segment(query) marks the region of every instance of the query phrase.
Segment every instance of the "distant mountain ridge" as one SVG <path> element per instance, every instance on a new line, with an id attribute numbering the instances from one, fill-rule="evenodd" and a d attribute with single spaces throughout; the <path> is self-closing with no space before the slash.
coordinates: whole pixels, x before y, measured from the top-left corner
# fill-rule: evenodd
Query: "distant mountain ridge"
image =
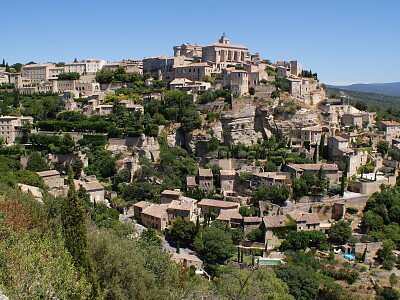
<path id="1" fill-rule="evenodd" d="M 378 105 L 383 110 L 384 110 L 391 106 L 394 107 L 400 107 L 400 97 L 386 95 L 373 93 L 369 93 L 349 90 L 327 87 L 326 89 L 328 97 L 333 95 L 336 97 L 345 96 L 353 101 L 357 101 L 360 100 L 369 106 L 374 105 Z"/>
<path id="2" fill-rule="evenodd" d="M 386 95 L 400 97 L 400 82 L 394 82 L 392 83 L 381 83 L 361 84 L 363 83 L 349 85 L 347 86 L 341 86 L 327 85 L 327 87 L 348 90 L 368 93 L 372 93 Z"/>

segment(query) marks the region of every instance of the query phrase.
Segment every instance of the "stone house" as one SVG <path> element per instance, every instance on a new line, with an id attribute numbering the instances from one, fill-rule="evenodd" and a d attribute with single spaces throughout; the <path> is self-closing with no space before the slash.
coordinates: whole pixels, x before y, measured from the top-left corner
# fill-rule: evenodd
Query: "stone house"
<path id="1" fill-rule="evenodd" d="M 226 201 L 210 199 L 203 199 L 199 202 L 198 203 L 198 207 L 201 211 L 202 215 L 211 213 L 212 212 L 216 214 L 217 215 L 219 215 L 222 210 L 230 209 L 234 209 L 238 210 L 240 205 L 239 203 L 235 202 Z"/>
<path id="2" fill-rule="evenodd" d="M 211 169 L 199 169 L 198 172 L 198 180 L 199 188 L 205 191 L 210 192 L 213 188 L 213 174 Z"/>
<path id="3" fill-rule="evenodd" d="M 13 116 L 0 116 L 0 137 L 3 137 L 5 142 L 7 145 L 11 145 L 14 143 L 16 138 L 20 136 L 22 134 L 21 129 L 22 126 L 28 123 L 33 124 L 33 118 L 29 116 L 23 116 L 19 117 Z"/>
<path id="4" fill-rule="evenodd" d="M 147 207 L 148 208 L 142 210 L 141 215 L 141 224 L 146 227 L 153 228 L 162 231 L 166 229 L 169 223 L 168 220 L 168 216 L 167 209 L 169 205 L 170 204 L 151 204 L 151 205 Z"/>
<path id="5" fill-rule="evenodd" d="M 317 176 L 321 168 L 325 171 L 326 175 L 329 180 L 330 184 L 332 185 L 336 184 L 341 176 L 341 172 L 340 172 L 338 167 L 337 164 L 317 163 L 319 164 L 294 164 L 284 165 L 283 167 L 284 171 L 291 172 L 289 173 L 294 173 L 296 177 L 300 177 L 303 173 L 313 174 L 313 175 Z"/>
<path id="6" fill-rule="evenodd" d="M 221 189 L 223 192 L 227 192 L 234 191 L 234 187 L 236 175 L 236 171 L 234 170 L 220 170 L 220 181 Z"/>
<path id="7" fill-rule="evenodd" d="M 399 138 L 400 136 L 400 123 L 393 121 L 382 121 L 377 123 L 377 126 L 381 129 L 385 131 L 385 140 L 391 143 L 392 139 Z"/>
<path id="8" fill-rule="evenodd" d="M 262 222 L 262 218 L 258 217 L 243 217 L 243 222 L 244 232 L 245 236 L 251 232 L 252 230 L 260 228 Z"/>
<path id="9" fill-rule="evenodd" d="M 320 142 L 323 130 L 322 131 L 322 127 L 318 126 L 311 126 L 309 127 L 305 127 L 301 129 L 301 140 L 304 141 L 308 140 L 311 144 L 315 144 Z"/>
<path id="10" fill-rule="evenodd" d="M 104 187 L 100 184 L 100 182 L 96 180 L 84 181 L 78 180 L 74 180 L 75 185 L 75 189 L 78 190 L 81 185 L 84 189 L 85 189 L 87 194 L 89 195 L 91 203 L 92 202 L 101 203 L 105 203 L 105 191 Z"/>
<path id="11" fill-rule="evenodd" d="M 197 269 L 195 270 L 202 270 L 203 266 L 203 262 L 196 256 L 192 254 L 182 253 L 173 253 L 172 255 L 172 259 L 176 262 L 180 264 L 182 264 L 183 267 L 188 268 L 192 266 L 193 266 Z"/>
<path id="12" fill-rule="evenodd" d="M 220 211 L 220 213 L 216 219 L 216 220 L 228 222 L 229 223 L 231 228 L 238 228 L 242 226 L 243 222 L 243 218 L 241 214 L 239 213 L 238 209 L 224 209 Z"/>
<path id="13" fill-rule="evenodd" d="M 197 211 L 197 205 L 196 200 L 191 198 L 181 196 L 178 200 L 174 200 L 170 203 L 169 204 L 167 208 L 168 220 L 168 224 L 172 224 L 177 217 L 179 217 L 188 221 L 194 222 L 196 221 Z"/>
<path id="14" fill-rule="evenodd" d="M 165 190 L 161 192 L 161 202 L 162 204 L 166 203 L 170 203 L 175 200 L 179 200 L 179 199 L 182 195 L 182 193 L 178 190 Z"/>
<path id="15" fill-rule="evenodd" d="M 213 72 L 213 67 L 210 63 L 206 62 L 203 62 L 199 63 L 194 63 L 186 65 L 179 66 L 175 66 L 174 69 L 174 78 L 185 78 L 194 81 L 200 81 L 205 76 L 210 76 Z"/>
<path id="16" fill-rule="evenodd" d="M 40 188 L 33 186 L 28 185 L 20 183 L 18 183 L 18 186 L 20 190 L 27 193 L 31 193 L 35 198 L 37 201 L 42 202 L 43 196 L 40 190 Z"/>
<path id="17" fill-rule="evenodd" d="M 296 222 L 297 227 L 297 231 L 318 230 L 320 229 L 320 221 L 317 213 L 307 213 L 296 209 L 292 211 L 287 214 Z"/>
<path id="18" fill-rule="evenodd" d="M 45 185 L 49 186 L 51 188 L 59 188 L 62 184 L 60 176 L 60 173 L 56 170 L 50 170 L 48 171 L 36 172 L 43 180 Z"/>
<path id="19" fill-rule="evenodd" d="M 368 113 L 353 113 L 349 114 L 344 114 L 342 117 L 342 124 L 346 126 L 355 126 L 360 129 L 364 127 L 364 123 L 367 124 L 369 123 Z"/>
<path id="20" fill-rule="evenodd" d="M 291 180 L 291 177 L 289 172 L 262 172 L 258 173 L 252 174 L 251 182 L 251 186 L 256 187 L 260 184 L 262 184 L 266 185 L 270 187 L 276 184 L 281 185 L 281 186 Z"/>

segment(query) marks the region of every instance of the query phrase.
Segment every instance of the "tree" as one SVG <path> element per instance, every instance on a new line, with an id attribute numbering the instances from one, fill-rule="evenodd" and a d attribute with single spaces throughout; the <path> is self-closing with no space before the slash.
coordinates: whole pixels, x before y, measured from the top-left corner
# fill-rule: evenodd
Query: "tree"
<path id="1" fill-rule="evenodd" d="M 261 300 L 265 299 L 274 300 L 278 300 L 282 299 L 289 300 L 294 300 L 293 296 L 290 295 L 288 286 L 281 280 L 277 278 L 273 271 L 261 269 L 257 270 L 238 269 L 230 266 L 229 267 L 225 267 L 221 275 L 215 278 L 215 285 L 217 293 L 222 299 L 239 300 Z"/>
<path id="2" fill-rule="evenodd" d="M 271 187 L 269 187 L 263 184 L 259 184 L 253 194 L 252 193 L 253 200 L 257 203 L 260 201 L 271 201 L 272 203 L 280 205 L 284 203 L 290 195 L 290 189 L 286 186 L 280 186 L 274 185 Z"/>
<path id="3" fill-rule="evenodd" d="M 207 152 L 217 151 L 216 150 L 218 149 L 220 141 L 219 143 L 219 140 L 215 137 L 211 137 L 209 141 L 208 141 L 206 146 Z"/>
<path id="4" fill-rule="evenodd" d="M 258 228 L 255 229 L 254 229 L 247 235 L 247 239 L 250 241 L 257 242 L 263 242 L 264 239 L 262 230 Z"/>
<path id="5" fill-rule="evenodd" d="M 62 73 L 58 74 L 58 80 L 79 80 L 80 78 L 80 74 L 76 72 L 72 72 L 68 73 Z"/>
<path id="6" fill-rule="evenodd" d="M 249 93 L 250 95 L 254 95 L 256 91 L 254 87 L 250 87 L 249 89 Z"/>
<path id="7" fill-rule="evenodd" d="M 38 152 L 33 152 L 29 157 L 27 162 L 26 169 L 32 171 L 37 172 L 46 171 L 50 169 L 48 165 Z"/>
<path id="8" fill-rule="evenodd" d="M 227 259 L 231 257 L 234 247 L 232 243 L 232 239 L 229 233 L 221 229 L 214 227 L 205 227 L 197 234 L 194 241 L 194 245 L 197 251 L 204 257 L 206 262 L 212 264 L 220 264 L 224 263 Z"/>
<path id="9" fill-rule="evenodd" d="M 61 142 L 60 148 L 60 152 L 63 154 L 69 154 L 73 153 L 75 147 L 75 143 L 72 137 L 69 133 L 67 133 L 63 135 Z"/>
<path id="10" fill-rule="evenodd" d="M 328 235 L 331 242 L 343 244 L 347 242 L 347 241 L 350 237 L 352 233 L 352 230 L 348 221 L 341 220 L 332 225 L 332 226 L 329 230 Z"/>
<path id="11" fill-rule="evenodd" d="M 395 273 L 392 273 L 390 277 L 389 276 L 389 281 L 392 289 L 397 284 L 399 280 Z"/>
<path id="12" fill-rule="evenodd" d="M 86 281 L 84 277 L 79 277 L 77 273 L 77 269 L 71 261 L 71 254 L 64 248 L 63 241 L 59 236 L 52 236 L 48 234 L 42 234 L 38 232 L 32 231 L 15 235 L 11 240 L 0 240 L 0 256 L 2 259 L 2 270 L 0 273 L 0 289 L 11 299 L 87 299 L 90 293 L 91 284 Z"/>
<path id="13" fill-rule="evenodd" d="M 384 155 L 388 152 L 389 146 L 388 142 L 382 140 L 378 142 L 377 147 L 377 151 L 383 155 Z"/>
<path id="14" fill-rule="evenodd" d="M 319 157 L 321 160 L 324 156 L 324 154 L 326 134 L 322 134 L 319 146 Z"/>
<path id="15" fill-rule="evenodd" d="M 182 242 L 187 244 L 191 244 L 193 241 L 196 234 L 196 227 L 194 223 L 190 221 L 177 217 L 172 224 L 171 228 L 170 228 L 168 233 L 170 237 L 176 241 Z"/>
<path id="16" fill-rule="evenodd" d="M 61 214 L 62 230 L 66 248 L 71 255 L 73 263 L 82 273 L 83 276 L 87 278 L 92 285 L 92 296 L 96 298 L 99 294 L 99 288 L 96 276 L 96 273 L 94 269 L 89 255 L 88 254 L 88 246 L 86 222 L 82 202 L 78 197 L 75 188 L 73 177 L 72 169 L 69 168 L 68 176 L 69 186 L 68 195 L 63 200 Z"/>
<path id="17" fill-rule="evenodd" d="M 71 166 L 74 174 L 74 178 L 77 179 L 79 179 L 80 178 L 83 167 L 84 166 L 82 161 L 80 161 L 82 160 L 78 158 L 74 160 Z"/>
<path id="18" fill-rule="evenodd" d="M 136 182 L 138 183 L 133 183 L 125 187 L 123 191 L 123 195 L 122 196 L 124 200 L 130 202 L 130 203 L 134 203 L 142 201 L 153 201 L 155 196 L 155 194 L 154 187 L 148 182 Z"/>
<path id="19" fill-rule="evenodd" d="M 307 271 L 309 270 L 291 265 L 283 265 L 277 267 L 274 269 L 276 276 L 285 282 L 289 287 L 290 294 L 293 295 L 296 300 L 304 300 L 317 299 L 318 289 L 319 285 L 317 280 L 312 272 Z"/>
<path id="20" fill-rule="evenodd" d="M 198 113 L 195 108 L 189 108 L 184 114 L 181 120 L 181 128 L 188 133 L 194 131 L 192 130 L 196 129 L 200 128 L 202 122 L 200 117 Z"/>
<path id="21" fill-rule="evenodd" d="M 313 159 L 314 164 L 317 164 L 318 162 L 318 145 L 317 143 L 314 150 Z"/>

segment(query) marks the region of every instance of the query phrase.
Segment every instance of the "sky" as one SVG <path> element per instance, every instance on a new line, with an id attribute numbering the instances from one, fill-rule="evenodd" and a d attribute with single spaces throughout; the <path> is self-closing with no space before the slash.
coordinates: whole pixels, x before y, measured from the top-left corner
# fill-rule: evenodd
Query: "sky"
<path id="1" fill-rule="evenodd" d="M 126 0 L 71 0 L 65 1 L 49 0 L 20 0 L 2 2 L 2 32 L 0 42 L 0 59 L 5 58 L 10 65 L 16 62 L 71 62 L 75 59 L 102 58 L 110 62 L 131 58 L 141 59 L 157 55 L 173 55 L 172 47 L 186 42 L 207 45 L 217 42 L 224 31 L 233 44 L 245 45 L 253 53 L 259 52 L 262 59 L 279 60 L 299 60 L 305 69 L 317 72 L 320 81 L 329 84 L 343 85 L 355 83 L 398 82 L 400 66 L 400 0 L 368 0 L 296 0 L 276 1 L 264 0 L 249 1 L 238 0 L 166 1 L 158 0 L 148 1 Z"/>

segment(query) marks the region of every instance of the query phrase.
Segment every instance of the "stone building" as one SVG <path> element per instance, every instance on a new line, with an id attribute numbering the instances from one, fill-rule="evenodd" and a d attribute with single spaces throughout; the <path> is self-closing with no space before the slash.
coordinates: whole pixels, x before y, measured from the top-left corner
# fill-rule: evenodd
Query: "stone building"
<path id="1" fill-rule="evenodd" d="M 216 214 L 217 215 L 219 215 L 222 210 L 230 209 L 234 209 L 238 210 L 240 205 L 239 203 L 235 202 L 225 201 L 210 199 L 203 199 L 199 202 L 198 203 L 198 207 L 203 215 L 207 213 L 211 213 L 212 212 Z"/>
<path id="2" fill-rule="evenodd" d="M 30 82 L 35 83 L 39 83 L 46 80 L 51 77 L 50 72 L 52 76 L 57 75 L 55 70 L 56 66 L 54 64 L 50 63 L 46 63 L 44 64 L 31 64 L 25 65 L 21 67 L 21 76 L 30 80 Z M 50 70 L 50 69 L 54 70 L 51 73 Z"/>
<path id="3" fill-rule="evenodd" d="M 385 131 L 385 140 L 389 142 L 393 141 L 392 140 L 400 137 L 400 123 L 393 121 L 382 121 L 377 124 L 377 125 L 379 128 Z"/>
<path id="4" fill-rule="evenodd" d="M 85 61 L 81 62 L 66 63 L 64 66 L 64 72 L 66 73 L 70 73 L 74 72 L 78 73 L 82 75 L 84 73 L 95 73 L 103 68 L 103 67 L 106 63 L 106 61 L 102 59 L 86 59 Z"/>
<path id="5" fill-rule="evenodd" d="M 290 182 L 291 178 L 290 173 L 288 172 L 260 172 L 258 173 L 252 174 L 251 183 L 251 187 L 256 187 L 260 184 L 262 184 L 266 185 L 270 187 L 276 184 L 281 185 Z"/>
<path id="6" fill-rule="evenodd" d="M 341 176 L 341 172 L 339 170 L 338 166 L 335 164 L 320 163 L 318 164 L 292 164 L 286 165 L 282 168 L 287 172 L 294 173 L 297 177 L 301 176 L 301 174 L 305 173 L 312 174 L 316 176 L 317 176 L 321 168 L 325 171 L 326 175 L 326 176 L 329 180 L 331 185 L 332 185 L 336 184 Z"/>
<path id="7" fill-rule="evenodd" d="M 205 191 L 210 192 L 213 188 L 213 174 L 211 169 L 199 169 L 198 172 L 198 180 L 199 188 Z"/>
<path id="8" fill-rule="evenodd" d="M 234 191 L 234 186 L 236 175 L 236 171 L 234 170 L 220 170 L 220 181 L 221 189 L 223 192 L 227 192 Z"/>
<path id="9" fill-rule="evenodd" d="M 211 76 L 211 75 L 213 71 L 213 67 L 210 63 L 206 62 L 202 62 L 198 63 L 194 63 L 186 65 L 182 65 L 174 66 L 174 78 L 185 78 L 194 81 L 200 81 L 205 76 Z"/>
<path id="10" fill-rule="evenodd" d="M 320 221 L 317 213 L 307 213 L 297 209 L 294 210 L 288 213 L 291 218 L 296 222 L 297 230 L 298 231 L 319 230 L 320 226 Z"/>
<path id="11" fill-rule="evenodd" d="M 224 34 L 220 39 L 218 43 L 215 43 L 208 46 L 203 47 L 202 52 L 202 61 L 205 62 L 210 61 L 216 64 L 216 68 L 220 71 L 225 68 L 226 68 L 228 64 L 238 64 L 246 62 L 252 60 L 247 47 L 239 45 L 230 44 L 229 40 Z"/>
<path id="12" fill-rule="evenodd" d="M 301 129 L 301 140 L 305 141 L 307 140 L 311 142 L 311 144 L 315 144 L 320 142 L 322 134 L 323 131 L 321 126 L 311 126 L 309 127 L 305 127 Z"/>
<path id="13" fill-rule="evenodd" d="M 43 180 L 45 185 L 49 186 L 51 188 L 59 188 L 62 184 L 60 176 L 60 173 L 56 170 L 50 170 L 48 171 L 36 172 Z"/>
<path id="14" fill-rule="evenodd" d="M 182 56 L 193 59 L 194 58 L 201 58 L 202 56 L 202 52 L 203 46 L 195 44 L 186 43 L 179 46 L 175 46 L 173 47 L 174 55 L 175 57 L 180 56 Z"/>
<path id="15" fill-rule="evenodd" d="M 23 116 L 19 117 L 13 116 L 0 116 L 0 137 L 4 137 L 5 144 L 10 145 L 12 145 L 17 137 L 21 136 L 22 132 L 21 127 L 28 123 L 33 124 L 33 118 L 29 116 Z"/>

